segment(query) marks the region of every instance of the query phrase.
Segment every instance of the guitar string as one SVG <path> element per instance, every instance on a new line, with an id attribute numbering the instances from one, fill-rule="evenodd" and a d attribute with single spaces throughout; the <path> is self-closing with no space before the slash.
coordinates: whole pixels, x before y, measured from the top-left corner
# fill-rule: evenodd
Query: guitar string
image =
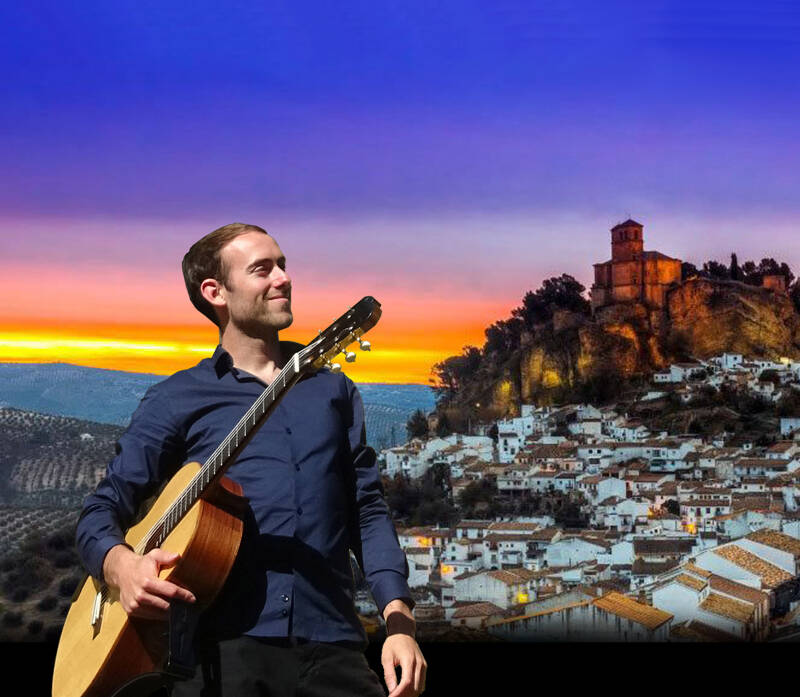
<path id="1" fill-rule="evenodd" d="M 186 507 L 187 499 L 192 498 L 196 500 L 214 476 L 216 472 L 189 497 L 187 493 L 194 489 L 203 477 L 211 471 L 217 460 L 224 460 L 224 453 L 227 447 L 229 457 L 231 453 L 230 446 L 235 436 L 237 439 L 234 448 L 238 447 L 238 436 L 241 427 L 244 431 L 241 439 L 247 438 L 247 425 L 250 418 L 254 416 L 253 427 L 257 422 L 256 412 L 262 407 L 260 417 L 266 412 L 267 396 L 271 397 L 270 404 L 274 399 L 273 392 L 279 380 L 283 380 L 282 389 L 286 386 L 287 378 L 294 368 L 294 361 L 289 360 L 273 381 L 264 391 L 217 448 L 185 487 L 181 495 L 154 524 L 134 550 L 142 555 L 155 538 L 160 538 L 155 546 L 159 546 L 187 511 L 190 506 Z M 309 352 L 318 342 L 313 342 L 299 352 L 304 354 Z M 171 518 L 176 518 L 171 528 L 167 529 Z M 217 472 L 222 463 L 217 464 Z M 182 507 L 184 510 L 175 515 Z"/>
<path id="2" fill-rule="evenodd" d="M 233 437 L 237 437 L 234 449 L 239 445 L 239 430 L 243 429 L 242 440 L 246 439 L 249 417 L 253 417 L 254 428 L 259 418 L 265 414 L 268 407 L 265 407 L 267 393 L 273 391 L 279 380 L 283 380 L 282 388 L 286 387 L 288 375 L 294 371 L 295 362 L 291 359 L 250 408 L 204 465 L 192 479 L 180 497 L 151 529 L 143 541 L 146 545 L 153 541 L 156 531 L 159 531 L 157 547 L 178 523 L 190 506 L 187 499 L 193 498 L 192 503 L 197 500 L 199 494 L 217 473 L 216 470 L 193 496 L 189 498 L 188 494 L 197 484 L 211 470 L 217 459 L 222 459 L 226 446 L 230 457 L 231 451 L 230 447 Z M 334 342 L 333 346 L 338 354 L 343 344 L 349 344 L 355 336 L 351 335 Z M 319 347 L 320 341 L 316 339 L 298 353 L 304 356 Z M 344 316 L 335 322 L 330 329 L 335 331 L 339 323 L 351 319 L 352 307 Z M 261 414 L 256 418 L 256 413 L 261 407 Z M 270 394 L 270 404 L 274 399 L 274 395 Z M 322 357 L 324 352 L 320 351 L 318 358 Z M 288 379 L 297 376 L 296 371 Z M 217 466 L 217 472 L 222 463 Z M 174 522 L 169 520 L 175 518 Z"/>
<path id="3" fill-rule="evenodd" d="M 272 396 L 273 391 L 279 380 L 284 379 L 283 388 L 286 383 L 285 378 L 294 364 L 290 361 L 279 373 L 270 385 L 266 388 L 233 429 L 220 444 L 184 489 L 181 495 L 154 524 L 133 550 L 139 554 L 144 554 L 149 544 L 157 537 L 164 536 L 155 546 L 159 546 L 169 532 L 165 532 L 171 517 L 175 511 L 186 506 L 187 491 L 193 491 L 197 484 L 212 468 L 216 460 L 221 459 L 227 447 L 229 457 L 231 451 L 229 447 L 234 437 L 242 426 L 247 424 L 250 418 L 254 416 L 254 427 L 256 422 L 256 413 L 260 407 L 266 404 L 268 396 Z M 109 588 L 107 584 L 103 584 L 100 593 L 100 604 L 107 602 L 109 594 Z M 193 496 L 198 497 L 208 481 Z M 184 510 L 177 519 L 175 525 L 185 513 Z M 266 410 L 266 406 L 262 411 L 262 416 Z"/>
<path id="4" fill-rule="evenodd" d="M 284 380 L 283 384 L 285 388 L 285 379 L 294 363 L 289 362 L 247 411 L 185 487 L 179 498 L 171 505 L 153 525 L 146 535 L 142 539 L 135 551 L 141 555 L 157 536 L 161 538 L 157 546 L 172 531 L 167 529 L 170 519 L 176 511 L 185 508 L 178 516 L 179 520 L 188 509 L 186 505 L 188 497 L 186 492 L 192 492 L 194 500 L 213 478 L 213 474 L 193 493 L 197 485 L 216 465 L 217 470 L 224 460 L 226 448 L 228 457 L 232 451 L 230 447 L 236 437 L 236 444 L 234 448 L 238 447 L 238 437 L 240 429 L 244 426 L 243 440 L 247 435 L 247 426 L 250 418 L 255 416 L 258 409 L 265 405 L 268 397 L 274 402 L 274 387 L 280 380 Z M 265 409 L 261 413 L 265 413 Z"/>
<path id="5" fill-rule="evenodd" d="M 239 446 L 238 433 L 241 427 L 244 432 L 242 436 L 243 441 L 247 436 L 247 424 L 252 415 L 254 428 L 259 418 L 255 415 L 260 407 L 262 417 L 266 412 L 267 395 L 271 397 L 270 403 L 275 400 L 272 393 L 279 380 L 283 380 L 282 388 L 286 387 L 286 378 L 296 365 L 295 360 L 290 360 L 237 423 L 235 427 L 220 444 L 184 489 L 179 498 L 156 522 L 142 539 L 135 549 L 136 553 L 143 554 L 147 546 L 157 537 L 156 532 L 158 532 L 159 541 L 155 546 L 159 546 L 177 524 L 188 509 L 182 511 L 177 517 L 172 528 L 168 529 L 171 517 L 179 510 L 185 507 L 188 500 L 192 498 L 196 501 L 202 491 L 210 482 L 214 475 L 195 492 L 195 487 L 213 467 L 217 459 L 221 460 L 217 468 L 218 472 L 224 460 L 223 455 L 227 447 L 229 458 L 231 453 L 230 446 L 235 434 L 237 438 L 235 448 Z M 110 591 L 109 585 L 103 583 L 100 592 L 100 608 L 107 602 Z M 304 355 L 312 351 L 321 341 L 315 340 L 298 352 Z M 337 354 L 341 348 L 343 339 L 333 344 Z M 331 326 L 334 330 L 339 321 L 350 319 L 347 313 Z M 355 336 L 351 336 L 346 343 L 350 343 Z M 324 352 L 320 351 L 318 358 L 323 356 Z M 290 376 L 295 377 L 299 371 Z M 192 491 L 192 497 L 187 496 Z"/>

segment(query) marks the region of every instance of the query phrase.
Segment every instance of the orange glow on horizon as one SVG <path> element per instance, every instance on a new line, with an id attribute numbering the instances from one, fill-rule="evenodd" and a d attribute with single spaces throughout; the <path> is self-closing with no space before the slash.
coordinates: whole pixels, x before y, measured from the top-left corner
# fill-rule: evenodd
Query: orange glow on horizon
<path id="1" fill-rule="evenodd" d="M 102 325 L 34 326 L 17 323 L 9 325 L 0 325 L 0 362 L 23 363 L 47 363 L 60 362 L 98 368 L 165 375 L 190 367 L 213 352 L 219 338 L 214 326 Z M 357 354 L 357 361 L 351 365 L 339 360 L 344 372 L 356 382 L 429 384 L 432 366 L 450 355 L 459 354 L 466 343 L 478 343 L 482 336 L 482 329 L 471 332 L 472 336 L 461 332 L 443 332 L 432 338 L 420 332 L 380 332 L 377 327 L 364 337 L 374 346 L 369 352 L 361 352 L 355 343 L 349 348 Z M 317 331 L 309 327 L 305 332 L 293 327 L 280 335 L 282 339 L 306 343 Z"/>
<path id="2" fill-rule="evenodd" d="M 11 264 L 6 279 L 18 293 L 18 300 L 6 306 L 0 318 L 0 362 L 64 362 L 93 367 L 165 375 L 190 367 L 212 352 L 218 341 L 217 330 L 189 304 L 180 274 L 160 270 L 90 265 L 78 272 L 55 263 Z M 441 278 L 409 279 L 403 285 L 369 278 L 343 286 L 297 272 L 291 299 L 295 321 L 280 337 L 306 344 L 360 298 L 373 292 L 383 311 L 379 322 L 365 337 L 374 347 L 368 354 L 356 350 L 356 363 L 342 366 L 355 382 L 408 383 L 429 384 L 433 365 L 450 356 L 461 354 L 465 345 L 483 346 L 485 328 L 510 314 L 514 299 L 491 297 L 478 284 Z"/>

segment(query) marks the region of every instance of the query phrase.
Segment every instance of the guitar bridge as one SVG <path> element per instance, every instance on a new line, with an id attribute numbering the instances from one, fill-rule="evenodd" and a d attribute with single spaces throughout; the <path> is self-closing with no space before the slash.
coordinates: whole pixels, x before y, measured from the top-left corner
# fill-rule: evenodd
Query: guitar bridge
<path id="1" fill-rule="evenodd" d="M 104 598 L 104 594 L 102 590 L 97 592 L 95 598 L 91 618 L 91 626 L 96 628 L 100 621 L 102 613 L 102 606 Z"/>

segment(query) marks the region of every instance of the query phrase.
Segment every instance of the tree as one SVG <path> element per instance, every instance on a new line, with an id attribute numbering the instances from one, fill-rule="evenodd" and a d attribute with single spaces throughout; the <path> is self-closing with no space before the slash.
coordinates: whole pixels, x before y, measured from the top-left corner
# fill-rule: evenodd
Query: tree
<path id="1" fill-rule="evenodd" d="M 768 369 L 760 371 L 762 372 L 759 375 L 759 382 L 771 382 L 775 387 L 779 387 L 781 383 L 781 378 L 777 371 L 773 369 Z"/>
<path id="2" fill-rule="evenodd" d="M 761 279 L 758 273 L 756 264 L 752 261 L 748 259 L 741 267 L 741 271 L 743 275 L 743 281 L 748 284 L 753 285 L 761 285 Z"/>
<path id="3" fill-rule="evenodd" d="M 796 390 L 791 389 L 784 392 L 777 405 L 777 413 L 778 417 L 795 418 L 800 414 L 800 393 Z"/>
<path id="4" fill-rule="evenodd" d="M 750 285 L 759 286 L 763 285 L 763 277 L 766 275 L 773 275 L 777 274 L 785 276 L 786 282 L 786 288 L 790 287 L 795 277 L 789 265 L 785 262 L 779 263 L 773 258 L 763 258 L 757 266 L 753 261 L 748 261 L 743 264 L 741 268 L 744 278 L 743 280 Z"/>
<path id="5" fill-rule="evenodd" d="M 585 287 L 573 277 L 567 274 L 563 274 L 559 277 L 553 277 L 545 280 L 536 292 L 528 291 L 523 298 L 522 306 L 512 310 L 512 317 L 520 319 L 526 328 L 531 329 L 536 325 L 545 323 L 552 319 L 555 310 L 566 310 L 587 315 L 591 313 L 591 305 L 583 295 Z"/>
<path id="6" fill-rule="evenodd" d="M 712 260 L 710 260 L 703 264 L 703 272 L 711 279 L 726 280 L 730 280 L 730 273 L 727 267 L 722 263 Z"/>
<path id="7" fill-rule="evenodd" d="M 385 499 L 390 510 L 398 517 L 405 518 L 409 518 L 419 504 L 420 496 L 419 489 L 411 484 L 403 474 L 399 473 L 391 479 L 386 477 L 382 478 L 382 482 L 385 493 Z"/>
<path id="8" fill-rule="evenodd" d="M 481 363 L 482 353 L 476 346 L 465 346 L 461 355 L 452 356 L 434 365 L 433 370 L 437 380 L 433 381 L 433 388 L 436 393 L 437 402 L 447 402 L 455 395 L 463 384 L 476 373 Z"/>
<path id="9" fill-rule="evenodd" d="M 438 437 L 445 437 L 452 434 L 452 428 L 446 416 L 442 413 L 439 417 L 435 432 Z"/>
<path id="10" fill-rule="evenodd" d="M 497 353 L 508 354 L 520 346 L 521 340 L 521 334 L 524 327 L 523 321 L 517 317 L 513 317 L 506 320 L 499 320 L 485 330 L 486 341 L 484 347 L 484 354 L 493 353 Z"/>
<path id="11" fill-rule="evenodd" d="M 460 515 L 458 509 L 445 501 L 441 500 L 423 500 L 412 516 L 410 521 L 412 526 L 438 524 L 448 526 L 458 522 Z"/>
<path id="12" fill-rule="evenodd" d="M 545 280 L 538 292 L 542 301 L 552 305 L 556 308 L 589 315 L 592 307 L 583 295 L 586 288 L 573 277 L 567 274 L 563 274 L 559 277 L 555 277 Z"/>
<path id="13" fill-rule="evenodd" d="M 795 279 L 795 277 L 788 264 L 784 262 L 780 266 L 780 271 L 784 276 L 786 280 L 786 287 L 789 288 Z"/>
<path id="14" fill-rule="evenodd" d="M 422 497 L 429 499 L 436 500 L 444 498 L 450 492 L 450 469 L 447 463 L 438 462 L 433 464 L 426 471 L 421 478 L 421 487 Z"/>
<path id="15" fill-rule="evenodd" d="M 753 285 L 759 286 L 763 285 L 763 279 L 765 275 L 777 274 L 781 273 L 781 267 L 775 259 L 771 258 L 762 258 L 761 262 L 754 269 L 751 273 L 748 281 Z"/>
<path id="16" fill-rule="evenodd" d="M 577 502 L 568 501 L 563 503 L 554 514 L 554 518 L 557 524 L 563 525 L 565 527 L 585 527 L 587 523 L 581 510 L 581 506 Z"/>
<path id="17" fill-rule="evenodd" d="M 741 281 L 742 274 L 738 264 L 737 254 L 733 253 L 731 254 L 730 275 L 731 280 L 737 281 Z"/>
<path id="18" fill-rule="evenodd" d="M 478 511 L 489 517 L 502 514 L 505 508 L 497 493 L 496 487 L 488 479 L 484 478 L 468 484 L 462 491 L 458 501 L 463 517 L 468 518 L 473 517 Z"/>
<path id="19" fill-rule="evenodd" d="M 797 280 L 793 285 L 788 288 L 789 296 L 793 302 L 795 307 L 796 311 L 800 313 L 800 280 Z"/>
<path id="20" fill-rule="evenodd" d="M 697 267 L 693 264 L 689 262 L 684 261 L 681 265 L 681 280 L 683 281 L 688 279 L 699 274 Z"/>
<path id="21" fill-rule="evenodd" d="M 766 274 L 776 274 L 781 273 L 781 268 L 779 263 L 773 258 L 763 258 L 759 264 L 758 269 L 762 276 Z"/>
<path id="22" fill-rule="evenodd" d="M 429 431 L 429 427 L 427 419 L 424 412 L 420 409 L 417 409 L 407 421 L 406 428 L 408 439 L 419 438 L 427 438 Z"/>
<path id="23" fill-rule="evenodd" d="M 762 413 L 771 409 L 772 403 L 763 396 L 748 393 L 741 396 L 739 400 L 739 410 L 742 415 L 749 416 L 756 414 Z"/>

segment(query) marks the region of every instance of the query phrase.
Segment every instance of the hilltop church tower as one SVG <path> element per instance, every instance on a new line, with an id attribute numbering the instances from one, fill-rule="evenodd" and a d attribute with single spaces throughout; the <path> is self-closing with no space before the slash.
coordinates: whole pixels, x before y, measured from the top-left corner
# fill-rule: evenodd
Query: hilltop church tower
<path id="1" fill-rule="evenodd" d="M 612 262 L 620 262 L 635 261 L 641 258 L 643 251 L 643 226 L 630 219 L 618 225 L 611 229 L 612 237 Z"/>
<path id="2" fill-rule="evenodd" d="M 653 309 L 663 309 L 666 302 L 666 291 L 674 284 L 681 282 L 681 260 L 653 251 L 643 251 L 643 226 L 631 218 L 611 228 L 612 258 L 606 262 L 594 264 L 595 274 L 595 281 L 591 289 L 592 312 L 604 306 L 627 302 L 637 302 L 642 303 Z"/>

